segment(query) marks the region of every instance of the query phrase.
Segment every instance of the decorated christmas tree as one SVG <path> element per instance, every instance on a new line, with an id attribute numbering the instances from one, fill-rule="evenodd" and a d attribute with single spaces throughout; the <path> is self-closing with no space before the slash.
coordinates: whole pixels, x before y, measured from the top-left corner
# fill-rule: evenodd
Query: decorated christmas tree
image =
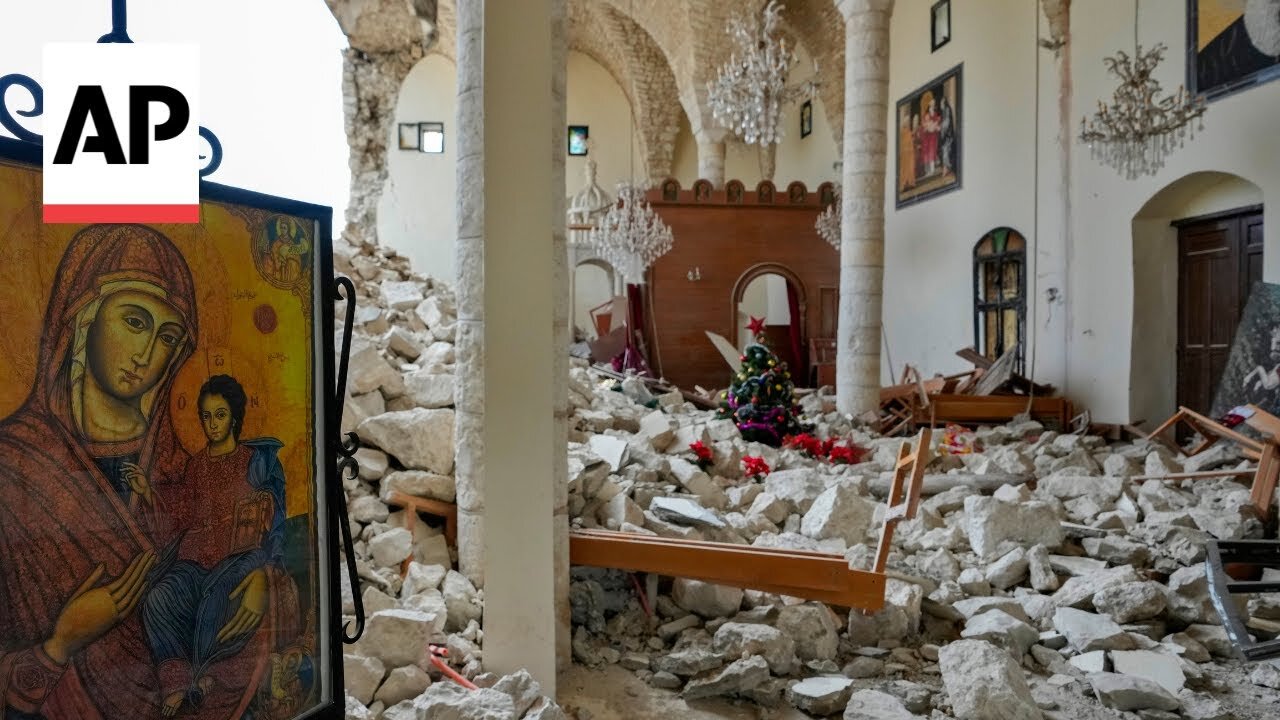
<path id="1" fill-rule="evenodd" d="M 754 339 L 741 357 L 741 368 L 732 378 L 728 390 L 722 393 L 720 416 L 734 420 L 744 439 L 779 447 L 786 437 L 801 431 L 798 415 L 799 409 L 793 401 L 794 385 L 786 364 L 768 348 L 763 337 L 764 319 L 752 317 L 748 327 Z"/>

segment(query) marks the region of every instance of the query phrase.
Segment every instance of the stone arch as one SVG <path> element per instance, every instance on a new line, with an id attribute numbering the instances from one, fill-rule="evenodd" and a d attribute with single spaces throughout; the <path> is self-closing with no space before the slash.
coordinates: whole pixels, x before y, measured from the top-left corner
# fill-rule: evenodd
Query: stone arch
<path id="1" fill-rule="evenodd" d="M 1196 217 L 1262 203 L 1263 194 L 1258 184 L 1236 174 L 1216 171 L 1192 172 L 1171 182 L 1153 194 L 1135 214 L 1131 221 L 1133 270 L 1132 283 L 1132 324 L 1130 358 L 1130 417 L 1155 423 L 1176 411 L 1177 371 L 1178 233 L 1171 223 L 1179 219 Z"/>
<path id="2" fill-rule="evenodd" d="M 817 62 L 822 82 L 816 96 L 821 102 L 824 115 L 831 129 L 837 150 L 842 150 L 844 128 L 843 123 L 845 97 L 844 66 L 845 20 L 832 0 L 787 0 L 784 17 L 787 27 L 812 58 Z"/>
<path id="3" fill-rule="evenodd" d="M 806 307 L 807 303 L 804 284 L 797 273 L 787 266 L 779 263 L 767 262 L 752 265 L 743 272 L 735 282 L 731 294 L 730 313 L 730 326 L 734 328 L 732 340 L 736 348 L 740 346 L 742 329 L 737 317 L 738 308 L 748 287 L 755 279 L 771 274 L 780 276 L 797 291 L 798 309 L 801 320 L 800 327 L 805 328 Z"/>

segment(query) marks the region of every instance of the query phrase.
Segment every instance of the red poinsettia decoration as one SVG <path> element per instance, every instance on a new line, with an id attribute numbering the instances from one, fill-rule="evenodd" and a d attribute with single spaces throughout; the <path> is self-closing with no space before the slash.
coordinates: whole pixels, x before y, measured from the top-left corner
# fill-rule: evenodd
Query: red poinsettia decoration
<path id="1" fill-rule="evenodd" d="M 762 480 L 770 471 L 770 467 L 762 457 L 758 456 L 744 456 L 741 461 L 744 469 L 744 474 L 757 480 Z"/>
<path id="2" fill-rule="evenodd" d="M 690 450 L 694 453 L 696 460 L 696 464 L 704 471 L 713 464 L 714 459 L 712 450 L 699 440 L 689 444 Z"/>
<path id="3" fill-rule="evenodd" d="M 796 449 L 810 457 L 819 458 L 826 456 L 826 449 L 823 441 L 807 433 L 801 433 L 796 435 L 790 436 L 786 439 L 787 446 L 792 447 Z"/>
<path id="4" fill-rule="evenodd" d="M 831 446 L 828 455 L 831 463 L 850 464 L 857 464 L 861 462 L 867 453 L 868 449 L 853 445 Z"/>

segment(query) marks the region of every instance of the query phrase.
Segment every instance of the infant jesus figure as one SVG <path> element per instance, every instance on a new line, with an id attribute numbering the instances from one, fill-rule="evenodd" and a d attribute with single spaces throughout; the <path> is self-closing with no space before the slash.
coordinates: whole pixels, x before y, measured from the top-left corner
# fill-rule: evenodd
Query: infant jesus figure
<path id="1" fill-rule="evenodd" d="M 142 603 L 142 620 L 160 680 L 163 716 L 170 717 L 198 707 L 217 679 L 207 671 L 217 662 L 237 655 L 249 644 L 267 612 L 270 594 L 267 568 L 280 565 L 284 514 L 284 471 L 277 455 L 283 444 L 271 437 L 240 441 L 247 402 L 245 391 L 233 377 L 217 374 L 201 387 L 197 407 L 208 445 L 190 458 L 181 481 L 166 492 L 145 493 L 161 505 L 173 523 L 175 556 L 168 567 L 158 572 Z M 146 485 L 139 468 L 134 467 L 132 483 Z"/>

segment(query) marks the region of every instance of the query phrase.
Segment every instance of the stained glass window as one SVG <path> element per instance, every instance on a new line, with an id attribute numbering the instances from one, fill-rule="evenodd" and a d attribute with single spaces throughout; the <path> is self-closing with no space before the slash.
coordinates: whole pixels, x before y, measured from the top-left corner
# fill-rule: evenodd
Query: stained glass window
<path id="1" fill-rule="evenodd" d="M 1016 231 L 1006 226 L 988 232 L 974 247 L 975 329 L 976 350 L 994 361 L 1011 349 L 1016 350 L 1015 370 L 1020 373 L 1024 372 L 1025 350 L 1024 346 L 1026 254 L 1024 238 Z"/>

